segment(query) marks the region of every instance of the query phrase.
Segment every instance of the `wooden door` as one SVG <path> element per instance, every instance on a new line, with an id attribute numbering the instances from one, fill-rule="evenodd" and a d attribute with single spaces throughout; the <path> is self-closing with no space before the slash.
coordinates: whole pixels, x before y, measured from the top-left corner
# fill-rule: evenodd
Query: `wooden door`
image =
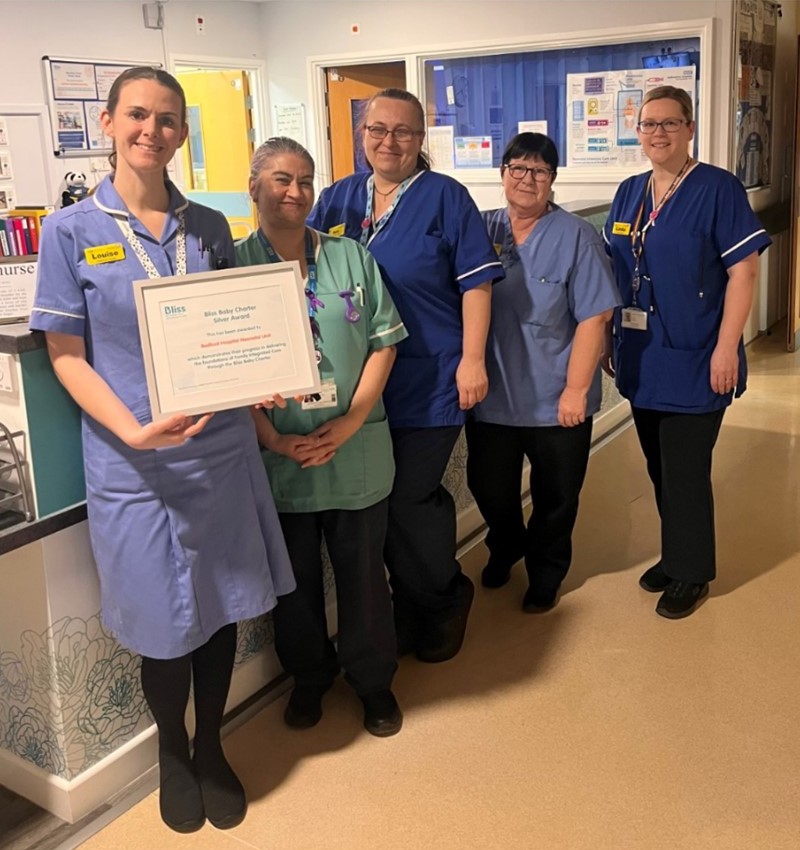
<path id="1" fill-rule="evenodd" d="M 338 180 L 355 172 L 359 164 L 364 162 L 360 144 L 354 139 L 354 128 L 358 123 L 361 108 L 367 100 L 379 91 L 388 87 L 405 88 L 405 64 L 401 62 L 341 67 L 326 69 L 327 98 L 332 170 L 333 181 Z"/>

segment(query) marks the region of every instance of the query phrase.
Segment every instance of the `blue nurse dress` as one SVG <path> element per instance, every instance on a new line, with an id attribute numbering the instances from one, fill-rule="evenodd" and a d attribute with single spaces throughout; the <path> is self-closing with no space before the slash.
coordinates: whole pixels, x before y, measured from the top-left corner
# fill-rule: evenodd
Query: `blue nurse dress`
<path id="1" fill-rule="evenodd" d="M 466 188 L 450 177 L 424 170 L 409 185 L 387 223 L 368 241 L 367 248 L 379 264 L 381 275 L 410 335 L 397 345 L 397 356 L 383 396 L 392 429 L 463 425 L 466 413 L 460 409 L 455 374 L 463 352 L 462 296 L 468 290 L 504 277 L 503 269 L 489 239 L 482 218 Z M 336 182 L 323 191 L 307 223 L 320 231 L 339 233 L 359 241 L 367 202 L 367 182 L 371 174 L 362 172 Z"/>
<path id="2" fill-rule="evenodd" d="M 141 451 L 132 449 L 85 413 L 81 416 L 90 536 L 100 578 L 103 623 L 123 645 L 150 658 L 173 658 L 191 652 L 227 624 L 259 615 L 277 605 L 277 596 L 293 591 L 295 583 L 248 409 L 216 412 L 204 430 L 181 446 Z M 131 281 L 148 277 L 117 223 L 126 219 L 161 276 L 176 275 L 176 239 L 179 211 L 185 215 L 187 273 L 212 269 L 222 257 L 234 266 L 234 251 L 227 223 L 220 213 L 186 201 L 170 183 L 170 207 L 161 240 L 156 240 L 126 208 L 108 176 L 92 197 L 50 216 L 43 230 L 36 293 L 30 324 L 31 329 L 82 336 L 85 340 L 87 360 L 143 425 L 151 421 L 151 417 Z M 88 263 L 86 249 L 122 245 L 124 259 L 96 264 Z"/>

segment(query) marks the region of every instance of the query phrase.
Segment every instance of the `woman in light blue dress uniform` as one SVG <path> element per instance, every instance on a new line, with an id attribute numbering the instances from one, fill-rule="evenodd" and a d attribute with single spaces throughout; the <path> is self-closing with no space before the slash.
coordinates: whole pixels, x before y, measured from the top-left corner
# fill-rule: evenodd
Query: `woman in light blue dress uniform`
<path id="1" fill-rule="evenodd" d="M 147 67 L 124 71 L 112 87 L 101 122 L 114 143 L 114 171 L 90 198 L 51 216 L 43 233 L 31 328 L 44 331 L 56 374 L 83 411 L 83 439 L 90 535 L 100 577 L 103 622 L 123 645 L 142 654 L 142 687 L 159 730 L 162 817 L 170 827 L 186 833 L 202 826 L 206 817 L 218 828 L 239 824 L 246 810 L 244 790 L 222 754 L 219 731 L 235 658 L 236 621 L 264 613 L 295 585 L 248 409 L 232 410 L 197 418 L 178 415 L 152 423 L 133 295 L 132 280 L 190 273 L 235 264 L 228 224 L 220 213 L 186 201 L 166 178 L 164 168 L 187 136 L 184 93 L 173 76 Z M 193 678 L 197 721 L 193 760 L 189 754 L 184 715 Z"/>

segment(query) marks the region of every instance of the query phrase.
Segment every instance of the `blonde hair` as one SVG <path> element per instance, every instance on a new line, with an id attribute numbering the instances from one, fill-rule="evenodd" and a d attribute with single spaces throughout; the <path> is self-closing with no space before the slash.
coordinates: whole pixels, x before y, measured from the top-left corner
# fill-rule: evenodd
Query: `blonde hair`
<path id="1" fill-rule="evenodd" d="M 689 123 L 693 123 L 693 102 L 691 97 L 688 92 L 683 89 L 673 86 L 665 85 L 653 89 L 646 93 L 643 99 L 639 112 L 640 119 L 642 110 L 647 103 L 662 99 L 671 99 L 679 104 L 685 120 Z"/>

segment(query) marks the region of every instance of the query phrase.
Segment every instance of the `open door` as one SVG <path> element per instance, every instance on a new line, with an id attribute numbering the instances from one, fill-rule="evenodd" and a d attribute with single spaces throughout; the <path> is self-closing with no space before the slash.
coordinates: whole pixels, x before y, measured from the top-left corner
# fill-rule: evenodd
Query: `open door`
<path id="1" fill-rule="evenodd" d="M 359 120 L 361 108 L 367 100 L 380 90 L 389 87 L 405 88 L 405 64 L 401 62 L 385 63 L 342 67 L 326 69 L 327 99 L 333 181 L 338 180 L 364 168 L 363 152 L 360 145 L 355 143 L 355 128 Z"/>
<path id="2" fill-rule="evenodd" d="M 791 256 L 789 290 L 789 306 L 787 328 L 787 343 L 789 351 L 796 351 L 800 346 L 800 85 L 797 90 L 795 108 L 795 160 L 792 176 L 791 221 L 790 233 L 791 247 Z M 798 39 L 797 66 L 798 79 L 800 79 L 800 35 Z"/>
<path id="3" fill-rule="evenodd" d="M 189 136 L 182 150 L 187 195 L 190 199 L 221 211 L 229 221 L 234 239 L 248 235 L 256 226 L 254 209 L 247 190 L 250 162 L 253 150 L 252 100 L 250 94 L 248 72 L 241 70 L 210 69 L 178 70 L 177 76 L 186 94 L 189 129 Z"/>

